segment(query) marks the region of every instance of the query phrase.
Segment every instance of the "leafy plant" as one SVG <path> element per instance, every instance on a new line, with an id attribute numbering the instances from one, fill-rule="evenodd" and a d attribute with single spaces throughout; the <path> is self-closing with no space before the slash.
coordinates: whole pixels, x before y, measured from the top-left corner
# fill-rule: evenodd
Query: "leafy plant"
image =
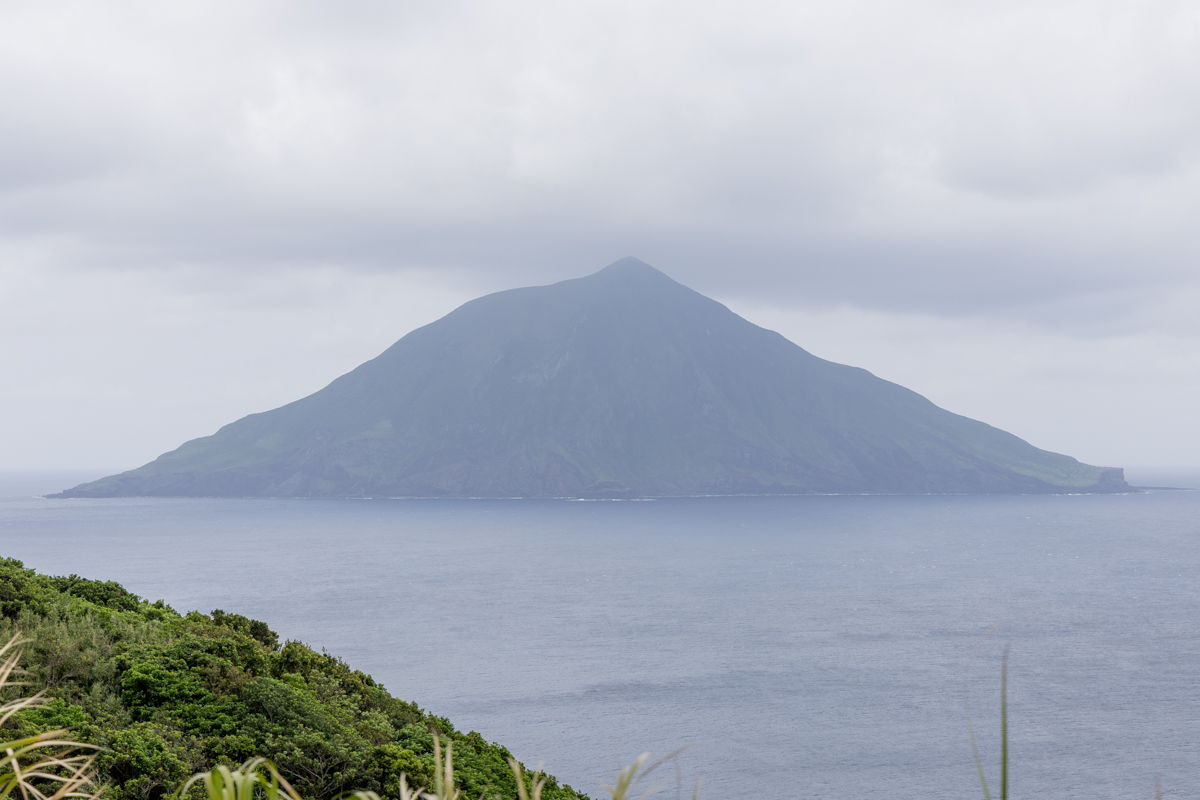
<path id="1" fill-rule="evenodd" d="M 0 800 L 18 791 L 23 800 L 60 800 L 64 798 L 95 798 L 100 794 L 93 773 L 94 754 L 80 753 L 81 750 L 97 750 L 95 746 L 76 742 L 67 738 L 68 730 L 58 729 L 0 743 Z M 23 675 L 18 667 L 22 653 L 20 645 L 24 642 L 15 633 L 0 650 L 0 696 L 7 694 L 13 689 L 27 684 L 12 679 Z M 46 702 L 42 692 L 29 696 L 19 696 L 0 703 L 0 726 L 4 726 L 18 712 L 36 707 Z"/>

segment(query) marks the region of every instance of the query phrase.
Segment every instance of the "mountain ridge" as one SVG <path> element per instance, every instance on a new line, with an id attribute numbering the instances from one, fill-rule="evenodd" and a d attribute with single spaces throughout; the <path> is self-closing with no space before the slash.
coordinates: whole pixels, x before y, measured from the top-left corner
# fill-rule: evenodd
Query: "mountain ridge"
<path id="1" fill-rule="evenodd" d="M 65 491 L 59 497 L 144 495 L 187 496 L 627 497 L 716 494 L 1109 492 L 1130 490 L 1120 469 L 1094 467 L 1039 449 L 1004 431 L 941 409 L 916 393 L 857 368 L 822 360 L 773 331 L 758 326 L 635 258 L 624 258 L 593 274 L 546 286 L 511 289 L 471 300 L 433 323 L 414 330 L 380 354 L 303 399 L 229 423 L 211 436 L 192 440 L 142 467 Z"/>

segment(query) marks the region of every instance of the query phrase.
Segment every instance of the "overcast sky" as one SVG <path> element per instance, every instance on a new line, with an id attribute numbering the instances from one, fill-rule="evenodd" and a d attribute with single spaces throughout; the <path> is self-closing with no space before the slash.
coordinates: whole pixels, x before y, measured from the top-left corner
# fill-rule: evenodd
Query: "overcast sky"
<path id="1" fill-rule="evenodd" d="M 929 1 L 638 2 L 37 2 L 0 5 L 0 469 L 129 469 L 245 414 L 274 407 L 314 391 L 411 331 L 481 293 L 587 274 L 633 254 L 820 356 L 865 367 L 950 409 L 1010 430 L 1038 445 L 1107 466 L 1200 462 L 1200 2 Z"/>

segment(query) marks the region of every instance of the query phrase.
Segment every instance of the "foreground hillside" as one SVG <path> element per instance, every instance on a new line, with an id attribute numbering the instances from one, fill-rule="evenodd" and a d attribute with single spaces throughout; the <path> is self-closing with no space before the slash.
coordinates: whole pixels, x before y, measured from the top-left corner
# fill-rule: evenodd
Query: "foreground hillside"
<path id="1" fill-rule="evenodd" d="M 132 471 L 73 488 L 59 496 L 337 496 L 568 497 L 794 493 L 1020 493 L 1129 491 L 1121 470 L 1090 466 L 1064 455 L 1044 451 L 1006 432 L 939 408 L 918 394 L 859 369 L 822 360 L 773 332 L 759 327 L 636 259 L 624 259 L 588 277 L 481 297 L 403 338 L 385 352 L 312 395 L 283 407 L 243 418 Z"/>
<path id="2" fill-rule="evenodd" d="M 265 623 L 222 612 L 179 614 L 161 602 L 149 603 L 112 582 L 40 575 L 14 559 L 0 558 L 0 639 L 17 629 L 29 637 L 24 665 L 35 684 L 47 687 L 51 703 L 22 713 L 8 724 L 21 735 L 69 727 L 80 740 L 105 747 L 99 758 L 100 778 L 112 800 L 154 800 L 169 795 L 194 773 L 220 763 L 239 763 L 253 755 L 269 756 L 304 797 L 333 798 L 352 790 L 372 790 L 384 796 L 395 796 L 401 772 L 415 785 L 432 786 L 434 733 L 453 743 L 457 779 L 467 798 L 518 796 L 506 749 L 473 733 L 460 733 L 448 721 L 395 698 L 371 678 L 334 657 L 293 641 L 281 644 Z M 548 800 L 573 800 L 584 796 L 550 778 L 543 795 Z"/>

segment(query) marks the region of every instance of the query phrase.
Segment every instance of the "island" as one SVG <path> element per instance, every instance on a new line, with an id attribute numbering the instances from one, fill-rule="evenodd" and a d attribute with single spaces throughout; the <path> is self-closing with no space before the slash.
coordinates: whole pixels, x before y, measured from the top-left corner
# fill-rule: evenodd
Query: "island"
<path id="1" fill-rule="evenodd" d="M 210 436 L 187 442 L 146 465 L 53 495 L 62 498 L 141 496 L 293 497 L 591 498 L 838 493 L 1085 493 L 1132 491 L 1119 468 L 1095 467 L 1037 447 L 1005 431 L 940 408 L 917 393 L 858 368 L 823 360 L 778 334 L 754 324 L 635 258 L 625 258 L 587 277 L 494 293 L 466 303 L 437 321 L 413 331 L 382 353 L 306 398 L 229 423 Z"/>

